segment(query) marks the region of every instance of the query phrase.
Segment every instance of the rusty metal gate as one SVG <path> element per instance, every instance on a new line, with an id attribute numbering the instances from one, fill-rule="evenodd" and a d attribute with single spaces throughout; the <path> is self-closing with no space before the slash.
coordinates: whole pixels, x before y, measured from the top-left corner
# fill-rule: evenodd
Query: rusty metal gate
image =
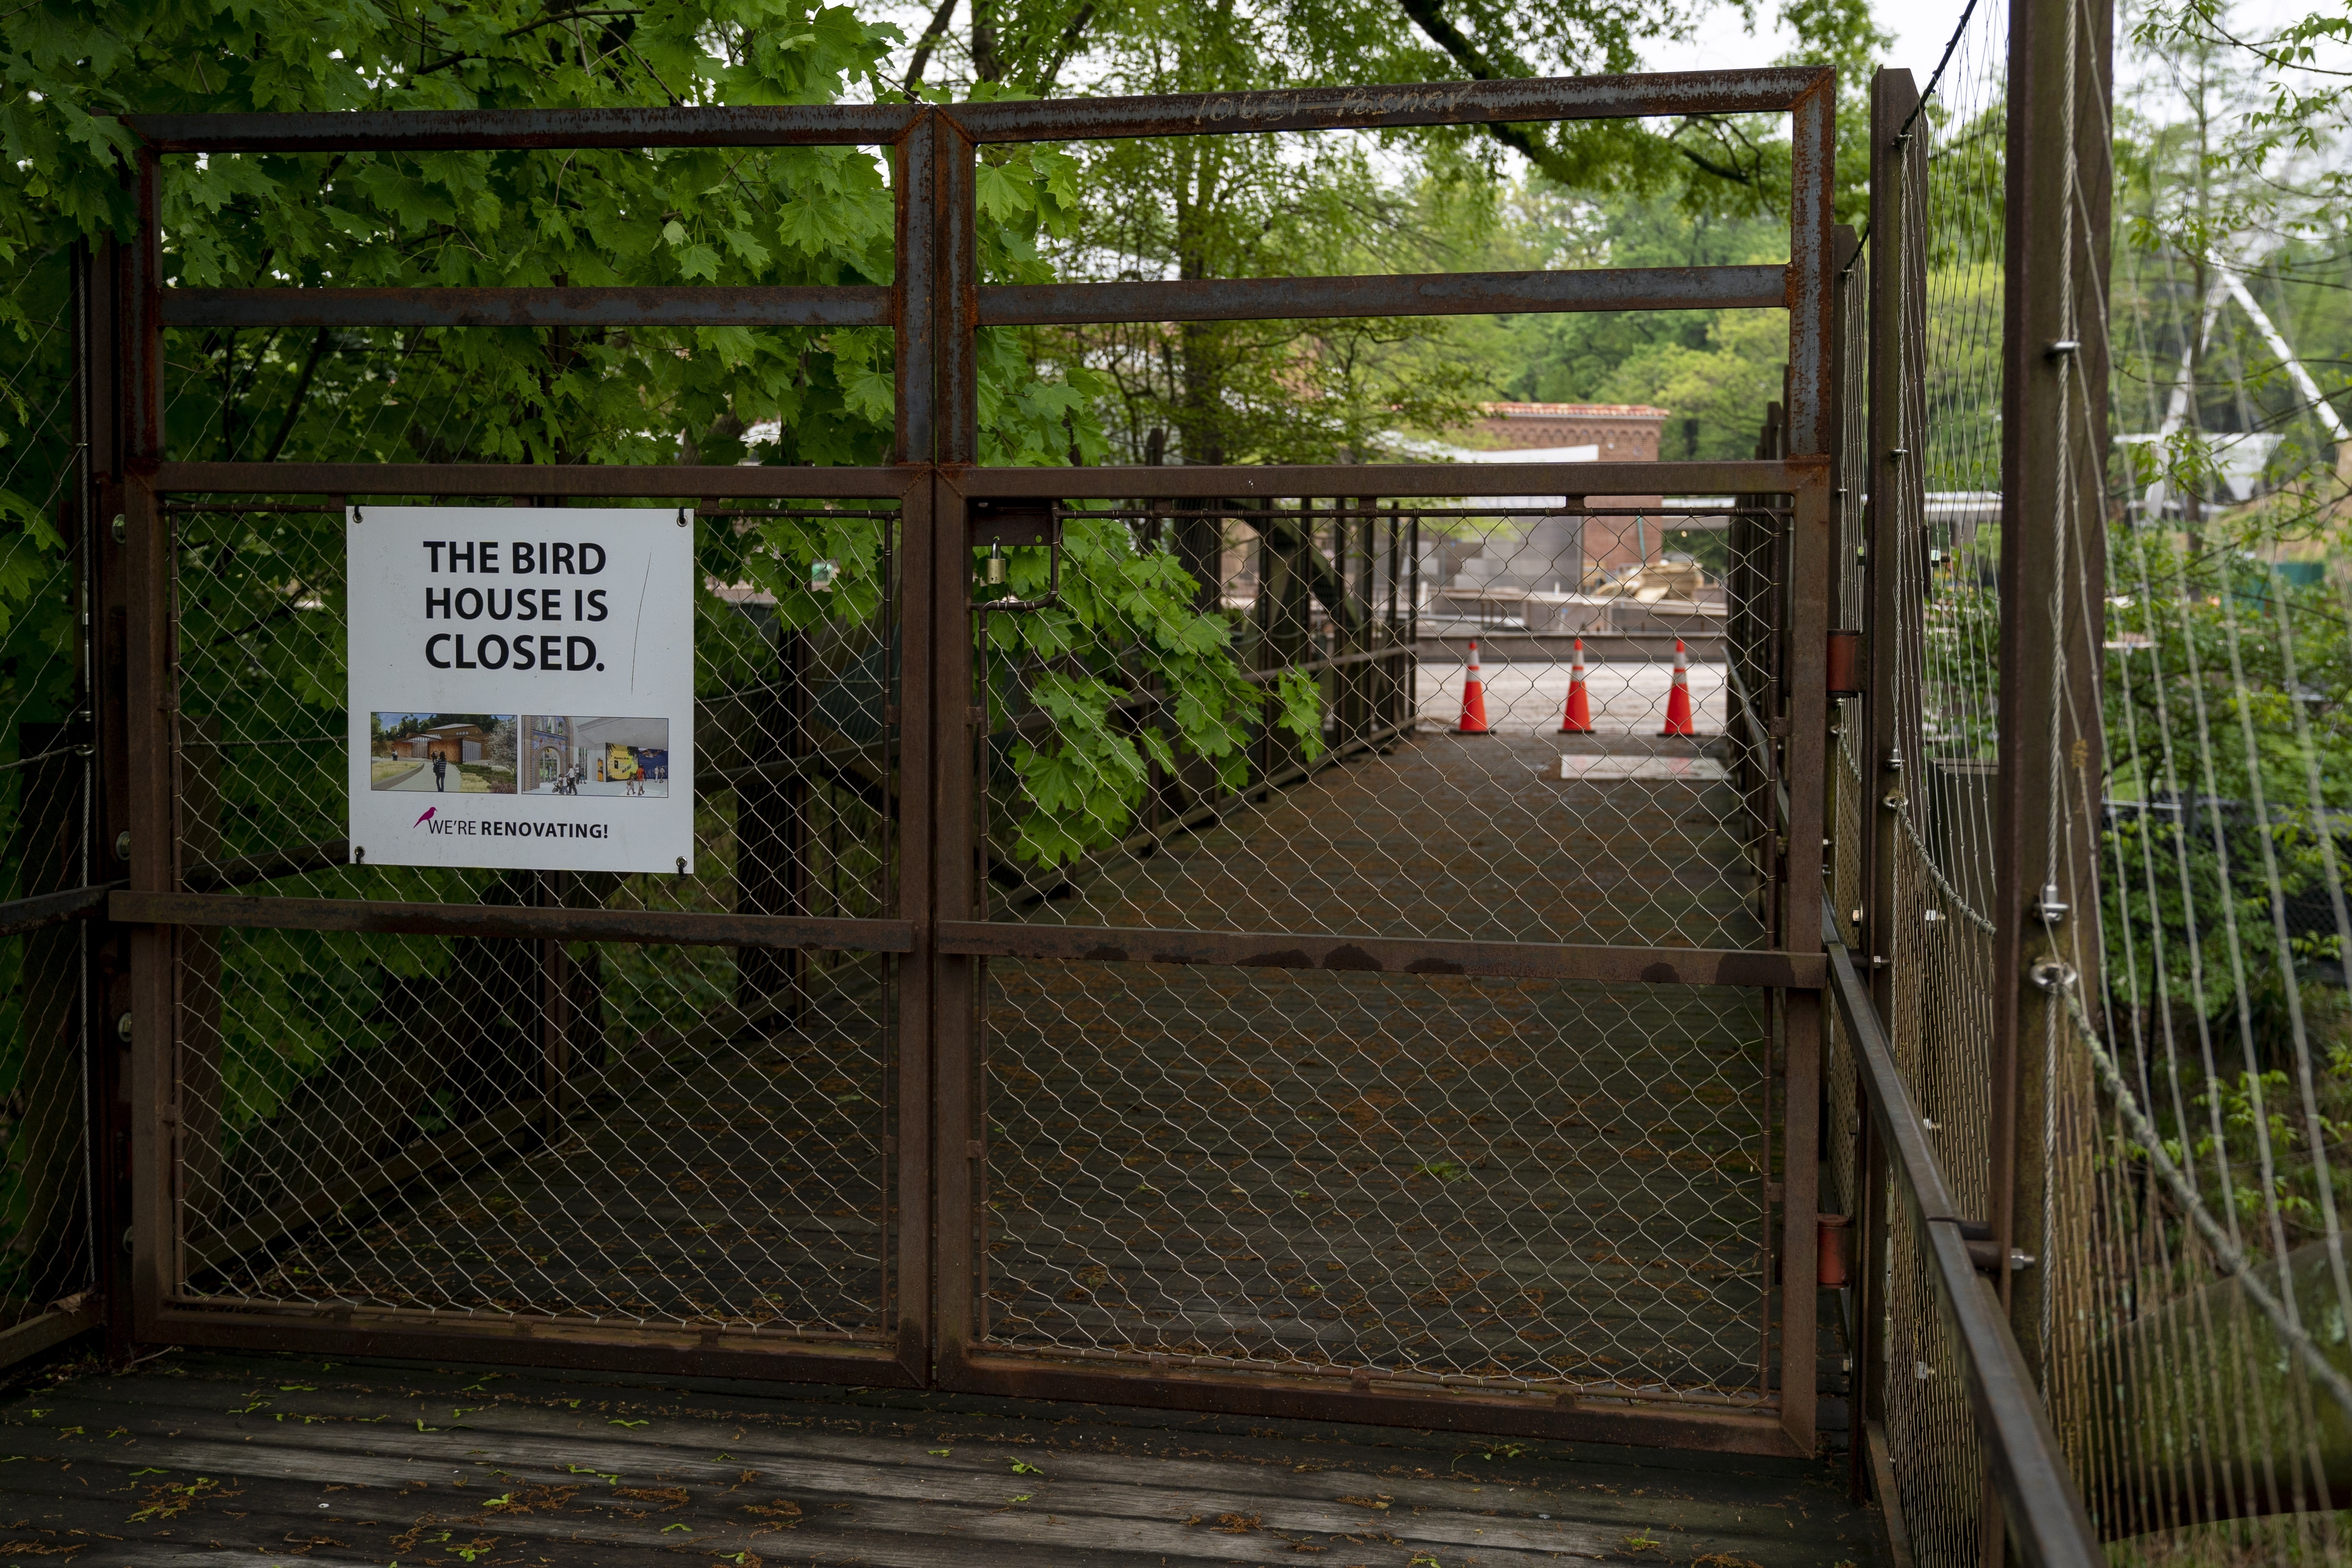
<path id="1" fill-rule="evenodd" d="M 85 289 L 86 426 L 101 536 L 89 592 L 102 806 L 126 868 L 100 972 L 127 1044 L 132 1294 L 142 1339 L 963 1389 L 1778 1452 L 1812 1451 L 1821 934 L 1807 912 L 1821 875 L 1833 394 L 1832 76 L 1790 70 L 980 105 L 138 118 L 139 236 L 94 258 Z M 416 872 L 357 864 L 343 834 L 340 668 L 346 504 L 644 502 L 648 528 L 694 518 L 749 580 L 789 583 L 821 548 L 856 566 L 857 613 L 814 621 L 717 580 L 702 608 L 730 664 L 700 686 L 697 870 L 677 878 Z M 1786 266 L 1001 287 L 978 277 L 974 183 L 990 143 L 1772 111 L 1792 117 L 1794 202 Z M 1786 308 L 1791 344 L 1779 453 L 1744 461 L 1413 466 L 1006 468 L 981 466 L 978 334 L 999 325 L 1719 307 Z M 792 145 L 885 145 L 897 211 L 896 278 L 887 288 L 167 289 L 158 215 L 161 160 L 179 155 Z M 609 325 L 887 328 L 898 382 L 895 460 L 872 468 L 183 461 L 164 438 L 169 330 Z M 1036 768 L 1079 713 L 1053 696 L 1072 658 L 1024 632 L 1087 592 L 1089 551 L 1168 552 L 1197 614 L 1222 626 L 1261 712 L 1223 756 L 1174 745 L 1182 687 L 1116 605 L 1090 611 L 1127 777 L 1067 854 L 1040 854 Z M 1710 532 L 1682 599 L 1589 594 L 1588 566 L 1666 526 Z M 1496 735 L 1444 734 L 1484 637 Z M 1595 649 L 1593 734 L 1553 724 L 1581 637 Z M 1705 722 L 1654 734 L 1680 687 Z M 1667 665 L 1681 640 L 1701 645 L 1694 685 Z"/>

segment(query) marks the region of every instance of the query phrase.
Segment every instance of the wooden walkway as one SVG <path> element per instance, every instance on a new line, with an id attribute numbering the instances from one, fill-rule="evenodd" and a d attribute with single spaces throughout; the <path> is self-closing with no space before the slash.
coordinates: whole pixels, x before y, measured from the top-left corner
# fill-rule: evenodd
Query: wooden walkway
<path id="1" fill-rule="evenodd" d="M 918 1395 L 761 1392 L 606 1378 L 174 1352 L 121 1373 L 70 1368 L 5 1405 L 8 1463 L 0 1466 L 0 1555 L 91 1568 L 200 1568 L 252 1563 L 325 1568 L 607 1568 L 703 1563 L 941 1568 L 1017 1562 L 1028 1568 L 1177 1568 L 1310 1563 L 1342 1568 L 1533 1568 L 1566 1561 L 1734 1568 L 1824 1568 L 1876 1562 L 1874 1515 L 1849 1505 L 1828 1468 L 1794 1461 L 1475 1439 L 1423 1433 Z"/>

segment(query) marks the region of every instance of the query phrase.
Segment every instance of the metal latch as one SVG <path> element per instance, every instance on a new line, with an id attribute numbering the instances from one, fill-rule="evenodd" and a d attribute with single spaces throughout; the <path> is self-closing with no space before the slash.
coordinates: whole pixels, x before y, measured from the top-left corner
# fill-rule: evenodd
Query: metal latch
<path id="1" fill-rule="evenodd" d="M 976 598 L 971 608 L 982 616 L 993 613 L 1033 613 L 1058 603 L 1061 558 L 1061 518 L 1057 504 L 1048 498 L 982 498 L 972 501 L 967 521 L 970 549 L 987 551 L 981 563 L 982 587 L 992 589 L 1004 586 L 1008 574 L 1004 552 L 1007 548 L 1046 548 L 1049 552 L 1049 581 L 1046 594 L 1038 599 Z"/>

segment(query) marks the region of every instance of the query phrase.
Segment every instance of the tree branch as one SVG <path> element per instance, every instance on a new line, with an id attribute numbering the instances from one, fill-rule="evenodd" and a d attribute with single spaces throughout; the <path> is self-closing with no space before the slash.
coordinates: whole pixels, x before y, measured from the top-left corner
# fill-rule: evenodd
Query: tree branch
<path id="1" fill-rule="evenodd" d="M 908 100 L 917 100 L 921 79 L 935 47 L 945 33 L 958 0 L 941 0 L 930 17 L 912 56 L 903 84 L 903 89 Z"/>
<path id="2" fill-rule="evenodd" d="M 272 462 L 277 460 L 290 437 L 308 394 L 320 362 L 330 342 L 331 330 L 322 326 L 318 331 L 294 387 L 285 414 L 262 461 Z"/>
<path id="3" fill-rule="evenodd" d="M 502 41 L 517 38 L 543 27 L 565 21 L 585 18 L 621 18 L 640 16 L 641 10 L 583 7 L 545 15 L 536 21 L 501 34 Z M 430 64 L 418 67 L 412 74 L 417 76 L 431 73 L 478 57 L 459 51 Z"/>
<path id="4" fill-rule="evenodd" d="M 1528 74 L 1499 72 L 1472 41 L 1443 16 L 1435 0 L 1397 0 L 1406 16 L 1474 80 L 1508 79 L 1509 76 Z M 1483 128 L 1497 142 L 1526 157 L 1540 172 L 1560 184 L 1574 184 L 1566 162 L 1525 125 L 1488 122 Z"/>
<path id="5" fill-rule="evenodd" d="M 1532 74 L 1524 70 L 1503 71 L 1441 13 L 1436 0 L 1397 0 L 1406 16 L 1474 80 L 1513 79 Z M 1496 142 L 1526 157 L 1534 167 L 1557 184 L 1571 186 L 1581 182 L 1570 163 L 1527 125 L 1489 122 L 1483 127 Z M 1734 184 L 1755 185 L 1755 174 L 1712 161 L 1677 141 L 1675 149 L 1696 167 Z"/>
<path id="6" fill-rule="evenodd" d="M 1060 71 L 1076 51 L 1095 13 L 1096 5 L 1089 0 L 1073 15 L 1064 31 L 1055 53 L 1040 73 L 1034 88 L 1037 97 L 1049 96 Z"/>

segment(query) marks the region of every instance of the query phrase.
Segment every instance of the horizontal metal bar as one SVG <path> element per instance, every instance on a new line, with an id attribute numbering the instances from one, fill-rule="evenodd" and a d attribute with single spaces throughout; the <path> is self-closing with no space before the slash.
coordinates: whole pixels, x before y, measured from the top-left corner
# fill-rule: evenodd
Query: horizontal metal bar
<path id="1" fill-rule="evenodd" d="M 55 924 L 100 916 L 112 889 L 121 887 L 121 882 L 63 890 L 0 903 L 0 937 L 18 935 Z"/>
<path id="2" fill-rule="evenodd" d="M 737 1332 L 703 1327 L 628 1327 L 527 1316 L 470 1315 L 457 1323 L 344 1305 L 206 1308 L 184 1299 L 165 1302 L 140 1324 L 143 1336 L 162 1343 L 501 1364 L 896 1387 L 919 1386 L 919 1380 L 891 1348 Z"/>
<path id="3" fill-rule="evenodd" d="M 214 892 L 287 877 L 311 874 L 349 865 L 351 861 L 349 840 L 334 838 L 220 862 L 196 862 L 184 866 L 182 880 L 187 891 Z M 184 740 L 183 751 L 202 743 Z M 347 737 L 333 737 L 333 743 L 347 744 Z"/>
<path id="4" fill-rule="evenodd" d="M 1192 1410 L 1265 1417 L 1352 1423 L 1761 1455 L 1793 1456 L 1777 1413 L 1736 1414 L 1654 1404 L 1598 1403 L 1454 1389 L 1420 1393 L 1358 1391 L 1313 1380 L 1253 1373 L 1223 1374 L 1164 1368 L 1083 1369 L 1012 1354 L 982 1352 L 942 1366 L 939 1384 L 947 1390 L 1005 1396 Z"/>
<path id="5" fill-rule="evenodd" d="M 37 1316 L 0 1331 L 0 1370 L 12 1366 L 101 1324 L 105 1318 L 97 1293 L 87 1289 L 75 1296 L 54 1303 Z"/>
<path id="6" fill-rule="evenodd" d="M 1138 281 L 983 287 L 979 289 L 978 321 L 984 325 L 1522 313 L 1557 311 L 1786 307 L 1785 267 L 1752 266 Z"/>
<path id="7" fill-rule="evenodd" d="M 1471 464 L 1253 465 L 1066 468 L 965 468 L 942 469 L 942 477 L 963 498 L 1210 499 L 1336 497 L 1590 496 L 1700 495 L 1792 492 L 1827 479 L 1827 458 L 1801 458 L 1711 461 Z"/>
<path id="8" fill-rule="evenodd" d="M 1267 507 L 1251 510 L 1212 507 L 1175 507 L 1163 503 L 1129 508 L 1056 507 L 1061 519 L 1084 518 L 1155 521 L 1217 520 L 1300 521 L 1318 524 L 1340 520 L 1425 520 L 1457 517 L 1478 519 L 1643 516 L 1665 522 L 1679 517 L 1711 523 L 1729 513 L 1767 518 L 1789 515 L 1792 508 L 1684 502 L 1629 505 L 1566 504 L 1518 506 L 1411 506 L 1386 502 L 1369 508 L 1340 506 L 1297 508 Z"/>
<path id="9" fill-rule="evenodd" d="M 937 926 L 936 951 L 955 955 L 1025 957 L 1064 961 L 1199 964 L 1433 975 L 1466 975 L 1657 984 L 1819 988 L 1823 979 L 1821 955 L 1779 952 L 1574 945 L 1531 942 L 1439 940 L 954 921 Z"/>
<path id="10" fill-rule="evenodd" d="M 1450 124 L 1786 111 L 1829 74 L 1827 68 L 1796 67 L 1729 71 L 1527 79 L 1219 93 L 955 104 L 938 110 L 969 140 L 982 142 L 1244 132 L 1297 132 Z"/>
<path id="11" fill-rule="evenodd" d="M 549 148 L 805 145 L 877 145 L 898 141 L 924 112 L 919 106 L 837 104 L 731 107 L 410 110 L 297 113 L 142 114 L 122 117 L 129 129 L 155 151 L 169 153 L 310 153 Z"/>
<path id="12" fill-rule="evenodd" d="M 1884 1028 L 1839 931 L 1835 910 L 1824 900 L 1822 917 L 1832 994 L 1852 1046 L 1874 1128 L 1890 1155 L 1887 1165 L 1917 1217 L 1927 1264 L 1961 1354 L 1969 1400 L 1994 1486 L 2024 1557 L 2041 1568 L 2099 1568 L 2106 1560 L 2000 1299 L 1971 1258 L 1963 1218 L 1953 1202 L 1922 1121 L 1913 1106 Z"/>
<path id="13" fill-rule="evenodd" d="M 1016 496 L 1065 498 L 1394 496 L 1701 494 L 1734 489 L 1781 493 L 1801 488 L 1826 469 L 1825 458 L 1643 463 L 1412 464 L 959 469 L 945 477 L 965 497 Z M 321 494 L 368 497 L 422 495 L 646 498 L 902 499 L 925 475 L 923 468 L 829 468 L 773 466 L 425 464 L 173 462 L 158 466 L 154 486 L 166 494 Z"/>
<path id="14" fill-rule="evenodd" d="M 892 290 L 881 286 L 807 287 L 389 288 L 171 289 L 162 294 L 164 322 L 171 326 L 249 328 L 299 326 L 354 327 L 788 326 L 839 327 L 886 326 L 893 322 Z"/>
<path id="15" fill-rule="evenodd" d="M 520 906 L 391 902 L 373 900 L 121 891 L 112 894 L 109 917 L 122 923 L 398 933 L 459 937 L 651 942 L 763 948 L 816 948 L 903 953 L 913 950 L 913 924 L 906 921 L 808 918 L 673 910 L 540 908 Z"/>
<path id="16" fill-rule="evenodd" d="M 999 142 L 1377 128 L 1422 125 L 1787 111 L 1827 73 L 1826 68 L 1769 68 L 1738 71 L 1535 79 L 956 105 L 936 110 L 971 141 Z M 927 111 L 921 105 L 836 104 L 719 107 L 400 110 L 341 112 L 129 115 L 123 122 L 149 146 L 163 153 L 311 153 L 551 148 L 888 144 L 901 139 Z"/>
<path id="17" fill-rule="evenodd" d="M 667 465 L 169 462 L 159 465 L 154 482 L 158 491 L 175 494 L 320 494 L 367 497 L 422 495 L 649 498 L 688 500 L 737 497 L 798 499 L 902 498 L 926 476 L 922 468 L 827 468 L 751 465 L 720 466 Z"/>

